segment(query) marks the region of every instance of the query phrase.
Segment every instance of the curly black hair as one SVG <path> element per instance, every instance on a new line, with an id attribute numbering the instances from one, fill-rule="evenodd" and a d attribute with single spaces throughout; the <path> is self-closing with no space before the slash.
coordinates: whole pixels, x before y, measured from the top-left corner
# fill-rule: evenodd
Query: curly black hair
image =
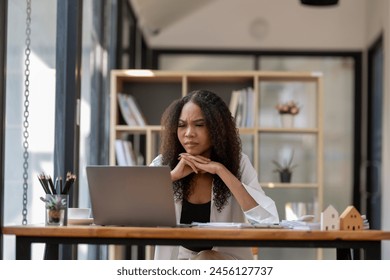
<path id="1" fill-rule="evenodd" d="M 172 170 L 179 162 L 178 155 L 186 151 L 179 141 L 177 133 L 179 120 L 183 106 L 187 103 L 191 102 L 199 106 L 203 114 L 205 120 L 205 124 L 208 129 L 212 145 L 210 159 L 222 164 L 233 174 L 240 180 L 241 141 L 238 130 L 233 117 L 226 103 L 216 94 L 207 90 L 196 90 L 191 92 L 182 98 L 173 102 L 165 111 L 161 120 L 162 129 L 161 136 L 161 147 L 162 163 L 169 166 Z M 217 175 L 213 175 L 213 185 L 214 201 L 218 211 L 222 210 L 231 194 L 229 189 Z M 195 174 L 192 174 L 174 182 L 173 185 L 175 197 L 181 199 L 186 199 L 189 197 Z"/>

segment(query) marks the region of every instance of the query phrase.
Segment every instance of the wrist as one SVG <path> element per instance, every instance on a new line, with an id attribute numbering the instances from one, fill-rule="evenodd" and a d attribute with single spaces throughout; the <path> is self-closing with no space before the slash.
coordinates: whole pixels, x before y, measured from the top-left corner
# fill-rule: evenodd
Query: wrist
<path id="1" fill-rule="evenodd" d="M 221 164 L 218 164 L 216 171 L 216 174 L 221 177 L 225 172 L 225 170 L 227 170 L 225 166 Z"/>

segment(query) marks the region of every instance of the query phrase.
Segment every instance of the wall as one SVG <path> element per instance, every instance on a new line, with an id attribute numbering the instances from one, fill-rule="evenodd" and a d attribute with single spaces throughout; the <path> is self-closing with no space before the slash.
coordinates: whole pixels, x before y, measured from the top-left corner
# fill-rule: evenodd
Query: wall
<path id="1" fill-rule="evenodd" d="M 163 29 L 155 36 L 149 36 L 148 42 L 152 48 L 178 48 L 259 49 L 257 48 L 277 50 L 287 49 L 312 50 L 316 49 L 325 50 L 360 50 L 365 47 L 366 11 L 367 0 L 341 0 L 337 7 L 329 7 L 315 8 L 301 5 L 299 0 L 239 0 L 214 0 L 177 21 Z"/>

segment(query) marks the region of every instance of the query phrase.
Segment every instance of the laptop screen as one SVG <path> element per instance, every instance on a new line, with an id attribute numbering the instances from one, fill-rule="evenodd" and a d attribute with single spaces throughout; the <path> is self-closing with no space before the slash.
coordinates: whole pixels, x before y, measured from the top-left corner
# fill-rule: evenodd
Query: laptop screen
<path id="1" fill-rule="evenodd" d="M 173 191 L 170 175 L 170 170 L 168 166 L 110 166 L 96 165 L 96 166 L 86 166 L 87 177 L 91 201 L 92 214 L 94 219 L 94 223 L 98 225 L 131 226 L 148 226 L 152 227 L 167 226 L 171 227 L 176 225 L 176 220 Z"/>

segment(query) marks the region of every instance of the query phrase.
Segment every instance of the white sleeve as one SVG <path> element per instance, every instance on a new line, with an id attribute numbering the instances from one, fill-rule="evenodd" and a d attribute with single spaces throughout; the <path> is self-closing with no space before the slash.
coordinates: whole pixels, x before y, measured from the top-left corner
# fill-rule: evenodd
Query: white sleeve
<path id="1" fill-rule="evenodd" d="M 240 163 L 241 175 L 241 182 L 248 192 L 254 199 L 259 205 L 249 210 L 244 212 L 246 217 L 250 223 L 279 223 L 279 218 L 276 206 L 274 201 L 269 197 L 265 193 L 261 187 L 258 179 L 257 172 L 254 168 L 249 159 L 247 155 L 242 154 L 241 165 Z"/>
<path id="2" fill-rule="evenodd" d="M 159 155 L 150 163 L 150 166 L 161 166 L 162 164 L 162 157 L 163 156 Z"/>

